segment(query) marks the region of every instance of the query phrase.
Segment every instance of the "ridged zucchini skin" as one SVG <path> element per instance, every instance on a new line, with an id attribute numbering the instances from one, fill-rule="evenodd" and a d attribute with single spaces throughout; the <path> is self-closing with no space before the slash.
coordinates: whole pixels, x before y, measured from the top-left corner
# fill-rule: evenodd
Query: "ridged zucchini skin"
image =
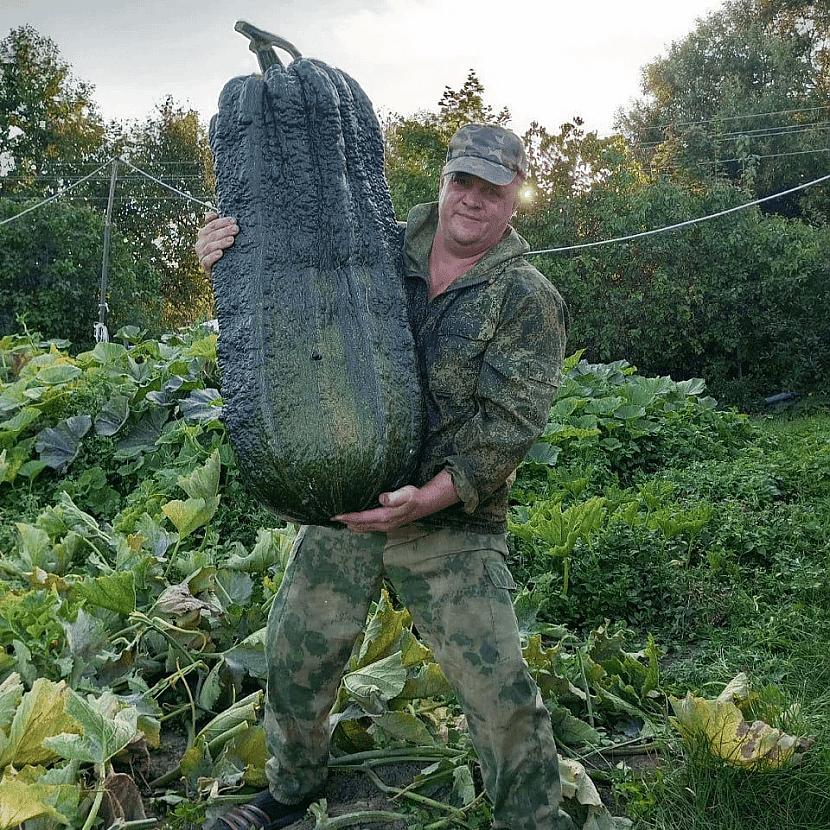
<path id="1" fill-rule="evenodd" d="M 212 271 L 220 330 L 218 347 L 225 421 L 241 470 L 255 494 L 276 513 L 309 524 L 328 524 L 334 514 L 377 506 L 378 493 L 412 482 L 423 428 L 422 401 L 414 343 L 409 327 L 402 275 L 401 238 L 384 175 L 382 135 L 371 102 L 352 77 L 319 61 L 299 57 L 287 67 L 273 66 L 263 75 L 234 78 L 223 88 L 210 128 L 220 212 L 236 218 L 241 232 Z"/>

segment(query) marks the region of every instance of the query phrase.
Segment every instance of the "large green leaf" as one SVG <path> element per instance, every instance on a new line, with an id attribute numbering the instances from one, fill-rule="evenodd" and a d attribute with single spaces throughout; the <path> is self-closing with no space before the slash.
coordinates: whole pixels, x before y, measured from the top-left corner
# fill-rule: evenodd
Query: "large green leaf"
<path id="1" fill-rule="evenodd" d="M 263 680 L 267 677 L 267 668 L 265 660 L 264 647 L 266 632 L 267 628 L 263 627 L 247 637 L 224 654 L 225 662 L 232 671 L 245 672 L 258 679 Z"/>
<path id="2" fill-rule="evenodd" d="M 168 417 L 168 411 L 164 408 L 152 406 L 119 442 L 114 456 L 119 459 L 131 458 L 137 455 L 155 450 L 157 441 L 161 434 Z"/>
<path id="3" fill-rule="evenodd" d="M 403 691 L 407 677 L 407 670 L 402 664 L 400 651 L 347 674 L 343 679 L 344 686 L 352 696 L 356 700 L 370 713 L 381 714 L 385 709 L 385 703 L 397 696 Z"/>
<path id="4" fill-rule="evenodd" d="M 220 473 L 220 456 L 217 448 L 210 456 L 204 465 L 196 468 L 189 475 L 178 477 L 178 484 L 187 494 L 192 499 L 203 498 L 206 502 L 217 497 L 219 489 Z"/>
<path id="5" fill-rule="evenodd" d="M 47 385 L 57 385 L 64 384 L 73 380 L 82 374 L 82 370 L 74 365 L 64 363 L 46 367 L 42 369 L 38 372 L 36 377 L 38 382 Z"/>
<path id="6" fill-rule="evenodd" d="M 210 388 L 192 390 L 188 397 L 179 401 L 179 409 L 184 418 L 189 421 L 206 422 L 220 418 L 222 414 L 222 398 L 218 390 Z"/>
<path id="7" fill-rule="evenodd" d="M 74 460 L 80 449 L 82 439 L 89 430 L 92 424 L 92 419 L 88 414 L 73 416 L 62 421 L 54 427 L 42 430 L 36 437 L 35 449 L 40 455 L 41 460 L 54 469 L 65 468 Z"/>
<path id="8" fill-rule="evenodd" d="M 41 410 L 34 407 L 23 407 L 15 416 L 0 423 L 0 441 L 11 438 L 15 439 L 24 431 L 41 417 Z"/>
<path id="9" fill-rule="evenodd" d="M 129 398 L 125 395 L 115 392 L 104 407 L 95 418 L 95 430 L 97 435 L 108 437 L 116 434 L 125 423 L 129 415 Z"/>
<path id="10" fill-rule="evenodd" d="M 126 615 L 136 610 L 135 576 L 131 571 L 103 575 L 98 577 L 87 577 L 73 586 L 73 594 L 85 600 L 87 604 L 104 608 Z"/>
<path id="11" fill-rule="evenodd" d="M 66 703 L 66 711 L 82 727 L 82 735 L 68 733 L 47 737 L 43 742 L 44 746 L 66 759 L 95 764 L 104 764 L 140 734 L 137 725 L 138 712 L 135 707 L 125 705 L 109 691 L 97 698 L 91 695 L 85 700 L 74 691 L 70 691 Z"/>

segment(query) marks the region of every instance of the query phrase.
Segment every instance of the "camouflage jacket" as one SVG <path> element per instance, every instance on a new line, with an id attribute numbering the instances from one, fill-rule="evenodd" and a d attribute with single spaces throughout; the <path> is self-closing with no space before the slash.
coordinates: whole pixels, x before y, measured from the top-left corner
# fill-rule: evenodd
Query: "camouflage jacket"
<path id="1" fill-rule="evenodd" d="M 419 357 L 426 406 L 427 432 L 416 483 L 421 486 L 445 468 L 451 475 L 461 502 L 420 521 L 425 524 L 497 533 L 505 532 L 509 477 L 543 430 L 559 382 L 566 341 L 567 311 L 563 299 L 545 277 L 521 256 L 530 246 L 513 228 L 476 265 L 430 302 L 428 259 L 437 225 L 437 203 L 415 206 L 408 216 L 404 238 L 405 281 L 412 328 Z"/>

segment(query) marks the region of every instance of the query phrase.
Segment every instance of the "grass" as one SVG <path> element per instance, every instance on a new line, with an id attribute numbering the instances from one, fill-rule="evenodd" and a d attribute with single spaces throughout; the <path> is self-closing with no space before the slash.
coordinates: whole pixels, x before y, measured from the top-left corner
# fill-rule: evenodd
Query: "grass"
<path id="1" fill-rule="evenodd" d="M 738 563 L 744 592 L 752 601 L 749 611 L 708 630 L 700 640 L 678 645 L 667 662 L 662 683 L 678 695 L 689 689 L 711 698 L 739 671 L 746 671 L 762 697 L 758 717 L 793 734 L 812 736 L 814 743 L 801 762 L 770 770 L 743 770 L 714 759 L 703 744 L 690 746 L 673 737 L 664 745 L 664 761 L 657 772 L 639 781 L 630 779 L 618 783 L 617 790 L 638 827 L 651 830 L 826 830 L 830 825 L 830 592 L 827 573 L 830 562 L 830 413 L 821 411 L 794 417 L 778 417 L 762 424 L 768 444 L 752 470 L 767 469 L 779 495 L 756 505 L 757 513 L 746 527 L 767 528 L 770 516 L 779 521 L 770 539 L 774 544 L 759 561 Z M 740 462 L 731 467 L 740 474 Z"/>

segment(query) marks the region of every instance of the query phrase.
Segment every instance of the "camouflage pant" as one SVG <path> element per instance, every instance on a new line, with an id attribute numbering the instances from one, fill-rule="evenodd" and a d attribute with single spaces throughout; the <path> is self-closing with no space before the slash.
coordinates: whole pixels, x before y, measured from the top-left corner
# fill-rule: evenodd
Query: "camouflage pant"
<path id="1" fill-rule="evenodd" d="M 503 558 L 507 547 L 503 536 L 413 525 L 389 533 L 358 534 L 308 525 L 299 532 L 281 587 L 269 615 L 267 636 L 268 688 L 265 721 L 270 757 L 266 769 L 272 793 L 280 802 L 295 803 L 323 788 L 329 751 L 328 717 L 343 672 L 372 600 L 376 598 L 385 574 L 409 607 L 414 622 L 457 692 L 466 715 L 469 732 L 481 763 L 485 787 L 494 807 L 495 828 L 550 830 L 573 826 L 558 810 L 561 794 L 556 751 L 548 712 L 521 656 L 517 625 L 510 594 L 514 584 Z"/>

